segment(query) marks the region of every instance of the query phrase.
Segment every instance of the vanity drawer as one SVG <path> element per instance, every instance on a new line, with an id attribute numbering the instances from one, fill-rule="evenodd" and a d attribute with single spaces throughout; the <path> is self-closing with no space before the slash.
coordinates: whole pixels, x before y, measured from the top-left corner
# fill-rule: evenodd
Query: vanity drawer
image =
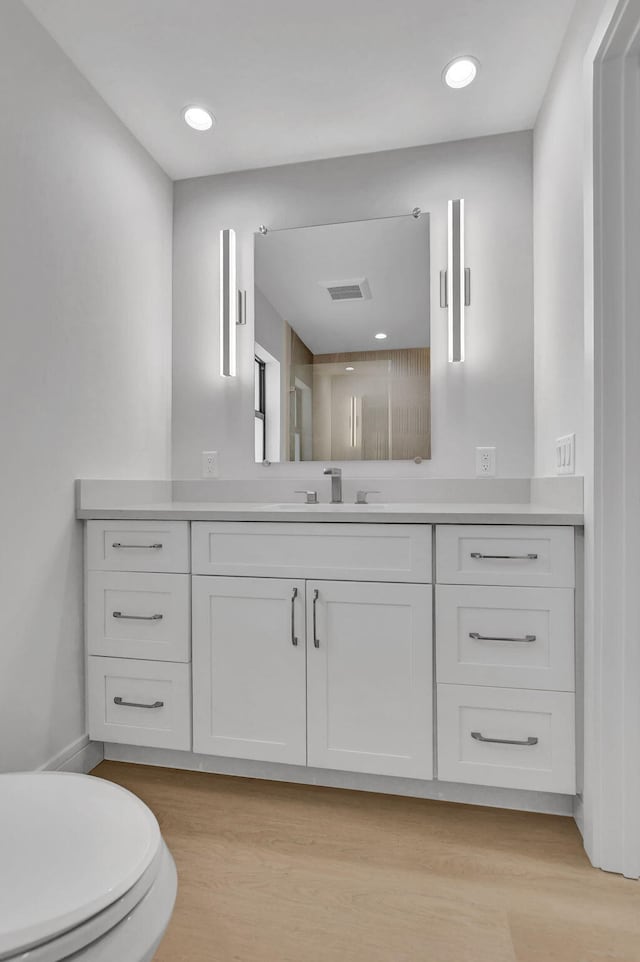
<path id="1" fill-rule="evenodd" d="M 87 526 L 87 569 L 94 570 L 166 572 L 186 573 L 190 571 L 189 523 L 180 521 L 88 521 Z"/>
<path id="2" fill-rule="evenodd" d="M 575 687 L 574 662 L 574 591 L 569 588 L 532 588 L 438 585 L 436 591 L 437 680 L 441 683 L 566 691 L 573 691 Z"/>
<path id="3" fill-rule="evenodd" d="M 470 584 L 545 587 L 575 587 L 574 532 L 572 527 L 485 525 L 438 525 L 436 537 L 437 582 L 445 584 Z"/>
<path id="4" fill-rule="evenodd" d="M 187 662 L 190 658 L 190 576 L 183 574 L 90 571 L 87 580 L 87 638 L 89 654 L 96 655 L 178 662 Z"/>
<path id="5" fill-rule="evenodd" d="M 191 746 L 191 690 L 189 665 L 91 656 L 89 662 L 88 694 L 89 706 L 89 733 L 92 740 L 143 746 L 189 750 Z"/>
<path id="6" fill-rule="evenodd" d="M 420 583 L 431 583 L 431 529 L 430 525 L 346 523 L 313 523 L 197 522 L 192 524 L 192 550 L 193 572 L 197 574 L 243 576 Z"/>
<path id="7" fill-rule="evenodd" d="M 443 781 L 550 792 L 571 795 L 576 792 L 575 758 L 575 718 L 574 695 L 570 693 L 450 685 L 442 684 L 437 686 L 438 752 L 438 778 Z"/>

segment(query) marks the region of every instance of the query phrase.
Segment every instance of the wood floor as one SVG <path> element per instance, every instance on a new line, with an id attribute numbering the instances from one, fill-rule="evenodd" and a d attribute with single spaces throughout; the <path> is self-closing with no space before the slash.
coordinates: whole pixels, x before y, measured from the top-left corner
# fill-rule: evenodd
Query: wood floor
<path id="1" fill-rule="evenodd" d="M 179 892 L 174 917 L 154 962 L 616 962 L 640 962 L 640 884 L 593 869 L 586 860 L 575 824 L 569 819 L 428 801 L 104 762 L 93 773 L 131 789 L 153 809 L 179 869 Z"/>

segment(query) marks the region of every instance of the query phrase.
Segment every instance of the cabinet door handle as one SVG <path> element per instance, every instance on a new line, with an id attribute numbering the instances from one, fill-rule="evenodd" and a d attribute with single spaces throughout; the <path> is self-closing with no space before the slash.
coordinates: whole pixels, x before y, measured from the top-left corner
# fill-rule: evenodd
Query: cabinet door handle
<path id="1" fill-rule="evenodd" d="M 313 602 L 313 638 L 314 648 L 320 648 L 320 643 L 319 639 L 317 635 L 317 602 L 319 597 L 319 593 L 318 589 L 314 589 Z"/>
<path id="2" fill-rule="evenodd" d="M 298 588 L 294 586 L 292 590 L 291 603 L 291 643 L 294 647 L 298 645 L 298 639 L 295 634 L 295 601 L 297 597 L 298 593 Z"/>
<path id="3" fill-rule="evenodd" d="M 492 738 L 485 737 L 479 732 L 471 732 L 471 737 L 475 740 L 485 743 L 501 744 L 506 745 L 513 745 L 530 747 L 537 745 L 539 740 L 537 737 L 531 736 L 524 740 L 515 740 Z"/>
<path id="4" fill-rule="evenodd" d="M 538 553 L 530 553 L 523 555 L 490 555 L 477 552 L 471 552 L 470 557 L 476 560 L 538 560 Z"/>
<path id="5" fill-rule="evenodd" d="M 113 618 L 118 619 L 134 620 L 155 621 L 163 620 L 163 615 L 158 613 L 148 616 L 129 615 L 115 610 L 112 614 Z"/>
<path id="6" fill-rule="evenodd" d="M 138 544 L 133 544 L 113 543 L 112 547 L 116 549 L 163 549 L 163 543 L 156 543 L 144 545 Z"/>
<path id="7" fill-rule="evenodd" d="M 514 637 L 484 636 L 477 632 L 470 632 L 469 637 L 473 640 L 479 641 L 500 642 L 534 643 L 537 639 L 537 635 L 527 635 L 523 637 Z"/>
<path id="8" fill-rule="evenodd" d="M 164 706 L 164 701 L 156 701 L 152 704 L 136 703 L 125 701 L 117 695 L 114 699 L 114 703 L 119 706 L 147 709 L 158 709 Z"/>

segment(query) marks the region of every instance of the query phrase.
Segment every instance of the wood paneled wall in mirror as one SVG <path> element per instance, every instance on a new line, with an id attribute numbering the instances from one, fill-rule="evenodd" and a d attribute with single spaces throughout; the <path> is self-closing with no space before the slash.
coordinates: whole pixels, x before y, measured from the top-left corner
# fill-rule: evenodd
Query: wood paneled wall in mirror
<path id="1" fill-rule="evenodd" d="M 261 411 L 256 400 L 256 460 L 283 461 L 332 460 L 400 460 L 431 457 L 430 418 L 429 215 L 408 215 L 364 221 L 269 231 L 255 236 L 255 356 L 262 379 Z"/>

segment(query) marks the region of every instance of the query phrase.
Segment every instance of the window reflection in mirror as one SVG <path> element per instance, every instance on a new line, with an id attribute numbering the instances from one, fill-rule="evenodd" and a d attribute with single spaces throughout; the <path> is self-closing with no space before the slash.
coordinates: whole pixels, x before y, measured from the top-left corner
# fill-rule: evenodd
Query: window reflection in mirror
<path id="1" fill-rule="evenodd" d="M 431 457 L 430 419 L 429 217 L 425 214 L 275 231 L 255 235 L 255 346 L 256 366 L 255 461 L 360 460 L 396 460 Z"/>

